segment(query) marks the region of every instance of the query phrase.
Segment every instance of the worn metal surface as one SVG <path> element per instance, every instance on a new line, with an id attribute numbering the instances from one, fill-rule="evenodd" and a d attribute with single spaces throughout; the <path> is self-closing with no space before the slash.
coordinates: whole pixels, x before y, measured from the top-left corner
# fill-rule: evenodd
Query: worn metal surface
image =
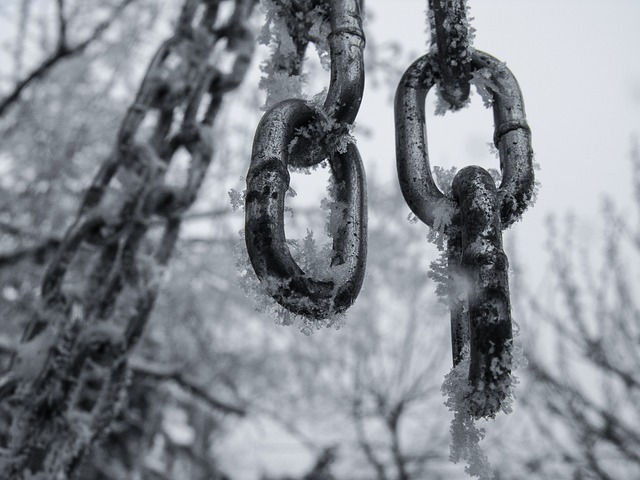
<path id="1" fill-rule="evenodd" d="M 290 100 L 279 103 L 264 116 L 257 130 L 250 168 L 247 177 L 246 216 L 246 240 L 250 250 L 252 264 L 258 278 L 262 279 L 265 290 L 279 303 L 294 313 L 315 318 L 323 318 L 343 311 L 353 303 L 363 282 L 366 254 L 366 197 L 363 166 L 357 150 L 353 144 L 349 144 L 345 153 L 334 153 L 328 158 L 335 184 L 334 203 L 343 208 L 333 209 L 330 224 L 341 225 L 333 235 L 333 252 L 332 265 L 341 268 L 341 273 L 333 280 L 321 280 L 313 278 L 303 272 L 291 256 L 284 233 L 284 206 L 286 193 L 289 188 L 289 144 L 294 135 L 295 129 L 312 122 L 319 112 L 300 100 Z"/>
<path id="2" fill-rule="evenodd" d="M 432 176 L 428 151 L 425 112 L 425 99 L 428 92 L 436 83 L 438 65 L 434 55 L 425 55 L 413 63 L 404 74 L 397 89 L 395 101 L 396 153 L 398 176 L 404 198 L 414 214 L 430 227 L 434 227 L 434 222 L 441 219 L 442 213 L 456 208 L 454 203 L 440 191 Z M 522 95 L 515 78 L 504 64 L 486 53 L 475 51 L 472 56 L 471 68 L 476 71 L 481 69 L 489 75 L 486 85 L 493 99 L 494 129 L 494 143 L 500 154 L 500 167 L 502 171 L 502 179 L 499 189 L 501 219 L 506 228 L 518 219 L 531 200 L 534 186 L 533 161 L 530 130 L 527 124 Z"/>
<path id="3" fill-rule="evenodd" d="M 455 109 L 463 108 L 469 96 L 471 75 L 470 70 L 471 53 L 469 28 L 466 16 L 466 0 L 429 0 L 429 4 L 432 34 L 436 49 L 436 57 L 438 62 L 440 78 L 439 85 L 441 96 Z"/>
<path id="4" fill-rule="evenodd" d="M 478 417 L 495 415 L 506 396 L 512 358 L 510 346 L 512 339 L 512 333 L 508 277 L 508 260 L 502 245 L 502 228 L 499 210 L 499 196 L 493 179 L 487 171 L 477 166 L 463 168 L 455 177 L 452 186 L 453 197 L 459 207 L 460 214 L 459 257 L 449 255 L 450 264 L 462 274 L 467 291 L 467 302 L 466 315 L 461 315 L 455 320 L 467 322 L 466 331 L 452 331 L 452 342 L 459 348 L 461 344 L 468 342 L 470 357 L 469 382 L 472 388 L 472 414 Z M 453 354 L 460 356 L 459 350 Z"/>
<path id="5" fill-rule="evenodd" d="M 310 318 L 324 319 L 345 311 L 355 300 L 361 288 L 365 272 L 367 219 L 365 173 L 357 147 L 346 137 L 359 109 L 364 89 L 363 49 L 365 41 L 362 26 L 360 3 L 356 0 L 332 0 L 328 2 L 331 31 L 329 38 L 331 65 L 331 79 L 327 97 L 321 109 L 296 99 L 285 100 L 272 107 L 264 116 L 256 130 L 250 169 L 247 176 L 245 232 L 247 249 L 253 268 L 265 291 L 290 312 Z M 330 221 L 333 250 L 329 275 L 323 279 L 315 278 L 304 272 L 291 256 L 284 231 L 284 203 L 289 184 L 288 166 L 305 167 L 316 165 L 327 158 L 330 163 L 333 186 L 333 204 Z M 306 43 L 299 37 L 305 33 L 289 29 L 296 45 Z M 313 133 L 304 137 L 295 131 L 306 128 Z M 291 68 L 290 76 L 300 72 Z"/>

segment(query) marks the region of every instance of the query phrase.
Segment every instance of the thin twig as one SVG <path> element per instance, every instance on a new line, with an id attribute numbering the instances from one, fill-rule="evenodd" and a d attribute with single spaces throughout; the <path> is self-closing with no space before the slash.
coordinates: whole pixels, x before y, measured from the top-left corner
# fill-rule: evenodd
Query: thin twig
<path id="1" fill-rule="evenodd" d="M 63 59 L 78 55 L 85 51 L 87 47 L 95 41 L 99 39 L 102 35 L 118 17 L 124 8 L 136 0 L 123 0 L 113 11 L 111 15 L 105 20 L 96 26 L 93 32 L 82 42 L 72 47 L 70 47 L 64 43 L 59 43 L 55 51 L 43 60 L 41 64 L 37 67 L 28 75 L 16 84 L 11 92 L 0 101 L 0 116 L 3 116 L 6 112 L 19 98 L 22 92 L 33 82 L 43 77 L 56 65 Z M 60 26 L 61 29 L 66 29 L 66 23 L 65 26 Z M 63 1 L 59 0 L 59 6 Z"/>

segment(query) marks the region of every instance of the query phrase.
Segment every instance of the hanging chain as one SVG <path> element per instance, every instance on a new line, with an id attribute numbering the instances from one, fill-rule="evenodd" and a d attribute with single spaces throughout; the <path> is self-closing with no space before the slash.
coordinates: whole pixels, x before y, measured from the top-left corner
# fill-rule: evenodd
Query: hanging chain
<path id="1" fill-rule="evenodd" d="M 442 96 L 455 110 L 464 106 L 469 96 L 471 75 L 470 68 L 471 54 L 470 45 L 470 35 L 466 12 L 465 0 L 429 0 L 429 17 L 432 31 L 435 38 L 436 57 L 438 64 L 441 79 L 438 85 Z"/>
<path id="2" fill-rule="evenodd" d="M 362 26 L 360 1 L 356 0 L 331 0 L 327 2 L 292 2 L 278 13 L 289 20 L 287 26 L 295 47 L 295 55 L 282 55 L 279 50 L 274 54 L 275 69 L 288 75 L 299 75 L 309 38 L 309 27 L 303 20 L 313 9 L 328 12 L 331 28 L 330 38 L 331 80 L 327 96 L 322 109 L 299 99 L 284 100 L 272 107 L 262 118 L 255 134 L 250 168 L 247 176 L 246 211 L 246 245 L 253 268 L 266 291 L 280 304 L 293 313 L 316 319 L 324 319 L 346 310 L 355 300 L 360 290 L 365 273 L 367 212 L 364 169 L 357 147 L 351 141 L 344 144 L 349 127 L 355 119 L 361 103 L 364 86 L 363 50 L 365 41 Z M 288 166 L 307 167 L 318 164 L 325 159 L 329 159 L 334 186 L 330 225 L 333 247 L 330 278 L 322 279 L 314 278 L 303 271 L 292 257 L 285 237 L 284 222 L 284 203 L 290 180 Z M 301 129 L 312 133 L 302 136 Z"/>
<path id="3" fill-rule="evenodd" d="M 468 37 L 466 20 L 459 14 L 465 10 L 464 1 L 431 0 L 435 22 L 437 53 L 425 55 L 413 63 L 402 77 L 396 93 L 395 107 L 397 168 L 402 193 L 409 207 L 420 220 L 446 235 L 450 290 L 449 295 L 454 366 L 462 360 L 464 347 L 468 345 L 470 352 L 469 381 L 471 388 L 469 413 L 476 417 L 494 416 L 501 407 L 510 384 L 512 329 L 508 281 L 508 260 L 503 250 L 501 231 L 517 221 L 532 199 L 534 184 L 530 130 L 527 124 L 521 92 L 515 78 L 503 63 L 488 55 L 457 42 Z M 444 195 L 434 182 L 429 165 L 425 120 L 425 97 L 435 84 L 446 99 L 452 98 L 452 106 L 458 107 L 468 94 L 468 82 L 472 72 L 491 95 L 494 118 L 494 143 L 499 152 L 502 181 L 498 189 L 488 171 L 478 166 L 465 167 L 454 177 L 451 196 Z M 466 91 L 460 87 L 463 81 L 467 83 Z"/>
<path id="4" fill-rule="evenodd" d="M 213 155 L 212 128 L 225 94 L 239 86 L 250 64 L 255 42 L 248 24 L 256 0 L 186 0 L 172 36 L 163 43 L 153 58 L 134 101 L 122 121 L 114 152 L 105 160 L 87 191 L 74 223 L 69 227 L 58 251 L 46 270 L 41 287 L 42 307 L 26 329 L 9 375 L 1 384 L 0 397 L 13 405 L 12 438 L 3 454 L 0 478 L 20 478 L 25 471 L 57 479 L 55 472 L 72 472 L 97 436 L 114 420 L 125 384 L 127 356 L 138 341 L 147 322 L 160 286 L 160 279 L 178 239 L 182 214 L 194 203 Z M 182 186 L 166 175 L 174 158 L 186 154 L 190 161 Z M 231 67 L 225 70 L 216 65 L 223 56 Z M 224 3 L 231 7 L 225 19 L 221 13 Z"/>

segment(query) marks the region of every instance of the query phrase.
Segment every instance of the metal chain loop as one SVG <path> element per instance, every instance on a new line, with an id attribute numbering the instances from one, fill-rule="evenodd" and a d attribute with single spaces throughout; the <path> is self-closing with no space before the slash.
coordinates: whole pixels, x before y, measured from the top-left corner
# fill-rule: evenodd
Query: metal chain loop
<path id="1" fill-rule="evenodd" d="M 56 338 L 36 378 L 17 378 L 11 395 L 26 398 L 15 412 L 15 421 L 20 422 L 24 437 L 12 439 L 11 458 L 23 460 L 5 464 L 0 471 L 1 478 L 16 478 L 28 465 L 34 474 L 72 469 L 92 441 L 113 420 L 125 381 L 127 355 L 138 341 L 147 322 L 158 292 L 159 278 L 170 257 L 178 238 L 182 215 L 195 201 L 213 154 L 210 128 L 218 113 L 225 93 L 239 86 L 248 68 L 254 50 L 254 41 L 249 22 L 256 0 L 186 0 L 173 36 L 162 44 L 153 58 L 134 101 L 122 121 L 114 152 L 104 162 L 87 190 L 78 213 L 46 271 L 41 285 L 42 309 L 24 332 L 23 343 L 38 342 L 44 331 Z M 69 428 L 69 442 L 60 442 L 64 451 L 45 452 L 36 444 L 50 427 L 49 421 Z M 185 181 L 180 187 L 167 184 L 167 171 L 180 149 L 190 157 Z M 79 437 L 73 433 L 73 423 L 64 423 L 75 414 L 88 416 L 90 429 Z M 217 53 L 232 57 L 231 68 L 225 72 L 213 63 Z M 219 6 L 226 2 L 234 6 L 228 19 L 220 18 Z M 46 403 L 48 410 L 60 412 L 45 421 L 38 413 Z"/>
<path id="2" fill-rule="evenodd" d="M 430 20 L 439 68 L 440 80 L 438 84 L 442 96 L 455 110 L 463 107 L 469 96 L 471 75 L 470 70 L 471 53 L 469 28 L 466 16 L 466 0 L 429 0 Z"/>
<path id="3" fill-rule="evenodd" d="M 440 70 L 443 59 L 430 54 L 415 61 L 404 74 L 396 91 L 395 111 L 397 170 L 401 189 L 406 202 L 417 217 L 429 226 L 448 236 L 447 250 L 450 285 L 449 300 L 451 315 L 454 366 L 462 360 L 463 347 L 469 344 L 470 352 L 469 382 L 472 388 L 470 414 L 476 417 L 492 417 L 499 411 L 506 394 L 505 386 L 510 385 L 512 332 L 508 280 L 508 260 L 503 250 L 501 231 L 517 221 L 530 202 L 534 187 L 533 160 L 530 130 L 527 124 L 521 92 L 515 78 L 503 63 L 484 53 L 473 50 L 470 56 L 470 70 L 483 78 L 485 87 L 492 97 L 494 120 L 494 143 L 499 152 L 502 181 L 497 189 L 488 171 L 476 166 L 465 168 L 458 172 L 452 183 L 452 196 L 445 195 L 434 182 L 430 168 L 427 146 L 425 118 L 425 99 L 428 92 L 438 81 L 443 81 L 445 76 Z M 455 83 L 448 88 L 457 88 Z"/>
<path id="4" fill-rule="evenodd" d="M 430 53 L 418 59 L 407 69 L 400 82 L 396 93 L 395 110 L 397 167 L 401 189 L 406 201 L 418 218 L 431 227 L 440 228 L 435 222 L 442 217 L 442 212 L 451 211 L 456 206 L 438 188 L 431 173 L 427 148 L 425 120 L 425 99 L 428 92 L 437 82 L 438 62 Z M 515 77 L 503 63 L 487 54 L 479 51 L 473 51 L 471 65 L 472 71 L 481 71 L 487 76 L 485 84 L 493 100 L 494 132 L 494 144 L 499 151 L 502 180 L 499 190 L 501 220 L 506 228 L 519 219 L 531 200 L 534 183 L 530 130 L 527 123 L 522 95 Z"/>
<path id="5" fill-rule="evenodd" d="M 247 248 L 254 271 L 265 289 L 279 304 L 296 314 L 317 319 L 324 319 L 346 310 L 355 301 L 363 282 L 366 259 L 366 232 L 367 220 L 365 175 L 359 152 L 353 142 L 337 147 L 336 142 L 343 141 L 358 112 L 364 89 L 364 67 L 363 60 L 364 36 L 361 20 L 360 2 L 356 0 L 329 0 L 331 80 L 327 97 L 321 109 L 297 99 L 284 100 L 273 107 L 264 115 L 256 131 L 247 182 L 245 230 Z M 335 208 L 331 211 L 333 250 L 330 279 L 313 279 L 302 270 L 291 256 L 284 230 L 284 202 L 290 178 L 287 166 L 304 167 L 316 165 L 325 159 L 329 159 L 334 185 Z M 309 39 L 290 29 L 299 58 L 303 58 Z M 290 75 L 300 73 L 301 61 L 279 59 Z M 307 139 L 296 133 L 305 128 L 318 134 L 317 138 Z"/>

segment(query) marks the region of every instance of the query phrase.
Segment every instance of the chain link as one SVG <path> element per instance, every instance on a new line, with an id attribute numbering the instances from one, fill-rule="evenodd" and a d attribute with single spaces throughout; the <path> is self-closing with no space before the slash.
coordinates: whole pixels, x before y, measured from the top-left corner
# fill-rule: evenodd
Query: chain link
<path id="1" fill-rule="evenodd" d="M 466 16 L 466 0 L 429 0 L 429 18 L 436 48 L 436 57 L 438 62 L 440 79 L 438 83 L 441 96 L 455 109 L 461 108 L 465 105 L 470 93 L 470 53 L 472 52 L 468 22 Z"/>
<path id="2" fill-rule="evenodd" d="M 125 382 L 127 356 L 142 334 L 157 296 L 161 275 L 177 242 L 182 215 L 195 201 L 213 154 L 211 127 L 219 111 L 224 95 L 238 86 L 244 77 L 253 54 L 254 39 L 248 23 L 256 0 L 186 0 L 173 35 L 161 45 L 150 64 L 134 101 L 122 121 L 114 152 L 104 161 L 87 191 L 77 215 L 45 273 L 41 286 L 42 308 L 26 329 L 22 340 L 23 350 L 53 338 L 41 366 L 29 376 L 24 376 L 20 348 L 13 362 L 13 389 L 3 388 L 3 395 L 10 395 L 16 404 L 13 420 L 21 425 L 6 455 L 12 462 L 3 462 L 0 478 L 17 478 L 28 467 L 34 474 L 73 470 L 91 443 L 113 421 Z M 183 184 L 177 187 L 169 183 L 168 170 L 180 151 L 186 152 L 190 161 Z M 61 438 L 55 448 L 44 450 L 39 444 L 55 423 Z M 233 58 L 231 69 L 224 71 L 214 63 L 216 56 L 224 54 Z M 77 416 L 85 416 L 89 431 L 75 432 L 73 419 Z M 222 3 L 232 4 L 231 13 L 225 20 L 220 13 Z M 45 418 L 38 414 L 44 408 L 58 412 Z"/>
<path id="3" fill-rule="evenodd" d="M 364 66 L 363 61 L 364 37 L 362 26 L 360 2 L 356 0 L 331 0 L 326 4 L 315 2 L 292 2 L 289 11 L 281 11 L 285 18 L 296 19 L 287 23 L 297 54 L 287 57 L 276 52 L 276 68 L 289 75 L 300 75 L 305 49 L 309 42 L 308 31 L 290 26 L 305 24 L 298 20 L 318 5 L 328 5 L 331 33 L 329 37 L 331 65 L 331 80 L 327 96 L 322 109 L 298 99 L 284 100 L 273 107 L 264 115 L 256 130 L 250 168 L 247 176 L 246 213 L 246 245 L 252 265 L 265 290 L 280 304 L 293 313 L 316 319 L 324 319 L 346 310 L 355 300 L 363 282 L 366 258 L 366 231 L 367 221 L 365 173 L 357 147 L 351 142 L 341 146 L 358 112 L 364 89 Z M 334 206 L 331 213 L 333 252 L 330 279 L 313 278 L 302 270 L 291 255 L 284 232 L 284 200 L 290 181 L 288 166 L 305 167 L 316 165 L 325 159 L 329 159 L 334 185 Z M 300 135 L 300 130 L 305 128 L 315 133 L 310 138 Z"/>
<path id="4" fill-rule="evenodd" d="M 514 76 L 503 63 L 482 52 L 470 50 L 469 71 L 482 79 L 484 87 L 491 94 L 494 119 L 494 143 L 499 152 L 502 180 L 498 189 L 488 171 L 476 166 L 461 169 L 453 180 L 451 196 L 445 195 L 434 182 L 430 168 L 427 146 L 425 116 L 425 99 L 428 92 L 437 83 L 443 92 L 459 91 L 460 73 L 453 71 L 454 83 L 446 83 L 452 72 L 444 73 L 441 65 L 460 65 L 441 54 L 447 51 L 438 44 L 438 55 L 428 54 L 415 61 L 404 74 L 397 89 L 395 102 L 396 148 L 398 176 L 404 198 L 415 215 L 427 225 L 440 231 L 448 236 L 447 251 L 450 287 L 449 302 L 451 313 L 453 356 L 455 366 L 462 360 L 464 346 L 470 346 L 469 382 L 472 388 L 470 413 L 476 417 L 494 416 L 500 408 L 510 384 L 512 332 L 508 280 L 508 260 L 503 250 L 501 231 L 517 221 L 532 199 L 534 183 L 530 129 L 527 124 L 521 92 Z M 448 23 L 448 28 L 460 18 L 455 15 L 440 21 Z M 433 0 L 433 5 L 444 5 L 440 0 Z M 436 21 L 443 14 L 436 9 Z"/>

